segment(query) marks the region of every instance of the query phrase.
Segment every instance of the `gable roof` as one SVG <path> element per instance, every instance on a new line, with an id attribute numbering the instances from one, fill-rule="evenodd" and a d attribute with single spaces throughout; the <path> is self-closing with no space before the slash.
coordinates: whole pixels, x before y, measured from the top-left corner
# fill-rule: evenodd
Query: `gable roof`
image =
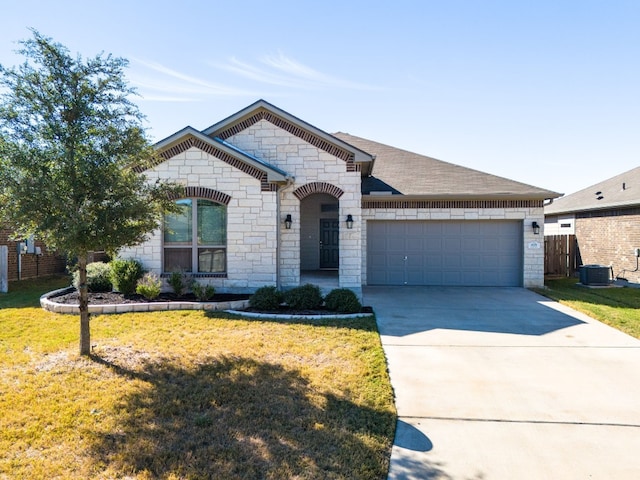
<path id="1" fill-rule="evenodd" d="M 261 99 L 227 118 L 203 130 L 202 133 L 208 136 L 220 138 L 224 140 L 237 133 L 247 128 L 258 121 L 264 119 L 317 147 L 348 162 L 353 162 L 361 165 L 361 169 L 366 172 L 370 169 L 370 165 L 373 161 L 373 157 L 368 153 L 328 133 L 321 130 L 316 127 Z"/>
<path id="2" fill-rule="evenodd" d="M 268 182 L 286 181 L 291 176 L 286 172 L 217 138 L 213 138 L 203 134 L 189 125 L 183 129 L 156 143 L 154 147 L 162 159 L 167 159 L 193 146 L 201 149 L 257 178 L 261 177 L 258 172 L 265 174 Z"/>
<path id="3" fill-rule="evenodd" d="M 362 195 L 398 195 L 440 199 L 452 198 L 497 199 L 509 198 L 520 199 L 543 199 L 559 197 L 559 193 L 543 189 L 443 161 L 344 133 L 335 133 L 334 136 L 376 156 L 370 178 L 363 179 Z"/>
<path id="4" fill-rule="evenodd" d="M 640 205 L 640 166 L 633 169 L 556 200 L 551 204 L 545 207 L 545 215 L 554 214 L 627 207 Z"/>

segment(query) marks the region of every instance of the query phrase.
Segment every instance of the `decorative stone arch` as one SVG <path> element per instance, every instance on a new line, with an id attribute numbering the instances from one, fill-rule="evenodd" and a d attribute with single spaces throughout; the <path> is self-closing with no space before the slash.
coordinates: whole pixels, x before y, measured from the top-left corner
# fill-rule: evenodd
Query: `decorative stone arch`
<path id="1" fill-rule="evenodd" d="M 204 187 L 184 187 L 182 194 L 174 195 L 172 197 L 173 201 L 182 198 L 189 198 L 191 197 L 207 199 L 221 204 L 228 205 L 231 199 L 231 196 L 219 191 Z"/>
<path id="2" fill-rule="evenodd" d="M 313 194 L 328 194 L 338 199 L 344 194 L 344 191 L 336 186 L 325 182 L 312 182 L 297 188 L 293 193 L 299 200 L 301 200 Z"/>

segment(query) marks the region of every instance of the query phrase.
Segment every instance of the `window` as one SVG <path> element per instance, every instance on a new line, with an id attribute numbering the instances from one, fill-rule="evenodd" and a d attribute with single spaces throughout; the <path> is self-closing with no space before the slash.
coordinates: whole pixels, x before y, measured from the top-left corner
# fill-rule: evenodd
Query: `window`
<path id="1" fill-rule="evenodd" d="M 179 213 L 165 215 L 164 227 L 164 272 L 170 272 L 179 270 L 192 273 L 217 274 L 226 273 L 226 206 L 208 200 L 187 198 L 175 202 L 182 208 Z"/>

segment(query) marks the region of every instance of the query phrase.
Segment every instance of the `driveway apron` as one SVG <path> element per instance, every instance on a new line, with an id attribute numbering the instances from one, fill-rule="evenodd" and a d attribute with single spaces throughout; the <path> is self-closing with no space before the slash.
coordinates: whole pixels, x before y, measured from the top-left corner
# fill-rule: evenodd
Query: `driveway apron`
<path id="1" fill-rule="evenodd" d="M 388 479 L 640 479 L 640 341 L 523 288 L 403 287 L 364 287 L 364 301 L 374 308 L 394 390 L 399 418 Z"/>

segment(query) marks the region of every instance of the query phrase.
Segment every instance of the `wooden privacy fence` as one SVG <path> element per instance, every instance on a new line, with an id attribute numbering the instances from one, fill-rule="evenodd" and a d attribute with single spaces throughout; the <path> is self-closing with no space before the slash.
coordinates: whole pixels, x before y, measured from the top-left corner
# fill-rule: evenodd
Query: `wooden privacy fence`
<path id="1" fill-rule="evenodd" d="M 545 236 L 545 275 L 572 276 L 578 269 L 577 250 L 576 235 L 556 235 L 554 236 Z"/>

